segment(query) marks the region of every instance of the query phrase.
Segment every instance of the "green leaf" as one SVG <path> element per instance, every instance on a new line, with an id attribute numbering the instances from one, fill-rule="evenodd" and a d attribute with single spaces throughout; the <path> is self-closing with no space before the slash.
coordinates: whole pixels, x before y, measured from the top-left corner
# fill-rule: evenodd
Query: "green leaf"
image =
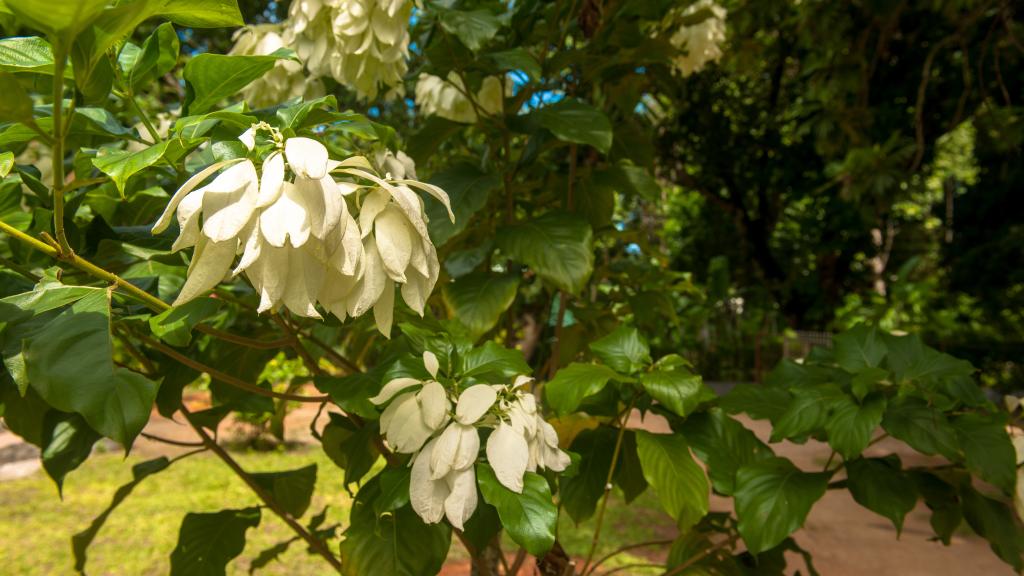
<path id="1" fill-rule="evenodd" d="M 14 166 L 14 156 L 13 152 L 8 151 L 6 152 L 0 153 L 0 178 L 6 178 L 6 177 Z"/>
<path id="2" fill-rule="evenodd" d="M 157 27 L 155 31 L 146 39 L 137 58 L 129 71 L 128 80 L 133 89 L 137 91 L 145 87 L 151 82 L 169 72 L 176 66 L 180 50 L 180 45 L 176 31 L 171 23 L 164 23 Z"/>
<path id="3" fill-rule="evenodd" d="M 457 36 L 464 45 L 475 52 L 492 39 L 501 27 L 501 22 L 497 16 L 486 10 L 480 9 L 469 11 L 463 11 L 447 9 L 437 6 L 432 6 L 438 16 L 442 28 L 449 33 Z"/>
<path id="4" fill-rule="evenodd" d="M 686 417 L 691 413 L 702 403 L 716 398 L 715 393 L 704 384 L 701 376 L 690 373 L 684 370 L 657 370 L 641 374 L 640 379 L 641 383 L 649 395 L 680 417 Z"/>
<path id="5" fill-rule="evenodd" d="M 776 422 L 786 411 L 792 399 L 792 395 L 783 388 L 772 386 L 752 384 L 739 384 L 722 397 L 720 404 L 725 411 L 731 414 L 747 413 L 753 419 L 768 419 Z"/>
<path id="6" fill-rule="evenodd" d="M 469 329 L 474 336 L 480 336 L 492 329 L 514 300 L 519 286 L 519 277 L 514 275 L 488 273 L 484 272 L 467 275 L 443 286 L 443 298 L 451 316 L 456 318 Z"/>
<path id="7" fill-rule="evenodd" d="M 373 376 L 367 373 L 357 372 L 343 377 L 321 376 L 316 376 L 314 382 L 317 389 L 331 396 L 332 400 L 346 412 L 365 418 L 376 419 L 379 415 L 375 405 L 369 402 L 369 398 L 377 394 L 380 388 L 380 382 Z"/>
<path id="8" fill-rule="evenodd" d="M 782 439 L 799 439 L 820 429 L 827 423 L 830 412 L 836 403 L 846 399 L 846 394 L 836 385 L 823 385 L 821 386 L 796 388 L 792 390 L 793 400 L 775 423 L 771 436 L 771 441 L 776 442 Z"/>
<path id="9" fill-rule="evenodd" d="M 501 179 L 497 174 L 480 170 L 475 163 L 460 161 L 432 175 L 428 182 L 442 188 L 449 196 L 455 219 L 453 223 L 448 216 L 447 210 L 440 202 L 432 200 L 425 201 L 425 211 L 429 219 L 428 227 L 431 238 L 438 247 L 442 246 L 455 236 L 461 233 L 473 220 L 473 216 L 486 205 L 491 192 L 501 186 Z M 432 137 L 437 138 L 436 132 Z"/>
<path id="10" fill-rule="evenodd" d="M 633 374 L 644 368 L 651 363 L 650 350 L 647 343 L 635 328 L 625 326 L 621 326 L 612 332 L 590 344 L 590 349 L 598 359 L 616 371 L 625 374 Z"/>
<path id="11" fill-rule="evenodd" d="M 664 508 L 676 521 L 680 532 L 686 532 L 707 514 L 709 505 L 709 485 L 703 471 L 690 454 L 689 446 L 681 435 L 673 434 L 655 434 L 638 429 L 637 433 L 637 448 L 644 476 L 649 484 L 654 487 Z"/>
<path id="12" fill-rule="evenodd" d="M 205 53 L 193 57 L 184 67 L 184 78 L 186 82 L 186 96 L 184 104 L 184 115 L 200 114 L 209 110 L 222 100 L 236 94 L 251 82 L 259 78 L 273 67 L 279 59 L 294 59 L 293 52 L 282 49 L 270 55 L 262 56 L 231 56 Z"/>
<path id="13" fill-rule="evenodd" d="M 33 121 L 33 110 L 32 101 L 18 80 L 13 74 L 6 72 L 0 72 L 0 121 L 6 121 L 21 122 L 30 125 Z"/>
<path id="14" fill-rule="evenodd" d="M 237 0 L 159 0 L 159 14 L 183 26 L 195 28 L 208 28 L 237 27 L 246 25 L 237 4 Z"/>
<path id="15" fill-rule="evenodd" d="M 881 336 L 874 328 L 863 325 L 859 325 L 838 335 L 834 339 L 834 349 L 836 361 L 840 367 L 850 372 L 855 373 L 863 369 L 878 367 L 886 356 L 887 349 Z"/>
<path id="16" fill-rule="evenodd" d="M 940 454 L 954 461 L 959 460 L 956 432 L 943 413 L 919 398 L 907 397 L 897 399 L 890 402 L 885 412 L 882 423 L 883 428 L 894 437 L 905 442 L 913 448 L 928 455 Z"/>
<path id="17" fill-rule="evenodd" d="M 150 317 L 149 322 L 150 329 L 155 336 L 173 346 L 187 346 L 191 340 L 191 331 L 196 325 L 217 312 L 220 302 L 213 298 L 200 298 L 179 306 L 171 308 L 155 316 Z"/>
<path id="18" fill-rule="evenodd" d="M 920 471 L 912 471 L 907 474 L 914 480 L 915 485 L 923 500 L 931 512 L 930 524 L 939 540 L 948 546 L 951 542 L 952 537 L 963 521 L 962 509 L 958 492 L 956 488 L 944 480 L 932 473 Z"/>
<path id="19" fill-rule="evenodd" d="M 575 475 L 569 477 L 561 476 L 559 494 L 562 505 L 571 518 L 577 523 L 585 521 L 595 513 L 598 501 L 604 492 L 612 459 L 612 448 L 616 443 L 617 430 L 607 426 L 601 426 L 595 429 L 584 430 L 575 437 L 570 447 L 571 452 L 579 454 L 580 458 Z"/>
<path id="20" fill-rule="evenodd" d="M 28 72 L 53 75 L 54 69 L 54 57 L 51 45 L 45 39 L 35 36 L 30 37 L 11 37 L 0 40 L 0 71 L 17 72 Z M 72 78 L 73 72 L 66 69 L 65 78 Z"/>
<path id="21" fill-rule="evenodd" d="M 295 518 L 301 518 L 309 507 L 316 482 L 317 474 L 317 464 L 311 464 L 302 468 L 288 471 L 260 473 L 252 473 L 251 477 L 263 490 L 270 494 L 275 502 L 284 510 Z"/>
<path id="22" fill-rule="evenodd" d="M 894 336 L 885 334 L 883 338 L 888 350 L 888 363 L 898 382 L 919 380 L 927 381 L 939 378 L 947 378 L 961 376 L 971 376 L 976 369 L 968 362 L 937 351 L 924 345 L 918 335 Z"/>
<path id="23" fill-rule="evenodd" d="M 557 288 L 573 294 L 579 293 L 586 284 L 593 270 L 592 229 L 582 216 L 557 212 L 549 212 L 537 218 L 518 224 L 501 228 L 498 232 L 497 246 L 510 257 L 529 266 L 545 281 Z"/>
<path id="24" fill-rule="evenodd" d="M 590 105 L 575 99 L 565 99 L 534 112 L 539 124 L 553 133 L 558 139 L 568 142 L 592 146 L 602 153 L 607 153 L 611 147 L 613 135 L 611 124 L 607 117 L 604 113 Z"/>
<path id="25" fill-rule="evenodd" d="M 112 151 L 108 150 L 103 154 L 98 156 L 92 160 L 93 165 L 102 172 L 110 176 L 122 198 L 128 181 L 132 176 L 143 170 L 152 166 L 162 159 L 171 141 L 167 140 L 138 151 Z"/>
<path id="26" fill-rule="evenodd" d="M 564 415 L 575 411 L 583 399 L 599 392 L 605 387 L 609 380 L 622 378 L 619 374 L 604 365 L 572 363 L 558 371 L 553 379 L 546 383 L 544 388 L 547 401 L 551 408 L 559 415 Z"/>
<path id="27" fill-rule="evenodd" d="M 885 458 L 860 458 L 847 461 L 846 466 L 849 490 L 856 501 L 866 508 L 891 520 L 896 528 L 898 535 L 902 530 L 904 518 L 916 505 L 918 494 L 913 482 L 902 472 L 900 459 L 893 454 Z"/>
<path id="28" fill-rule="evenodd" d="M 964 454 L 966 464 L 969 469 L 983 479 L 998 487 L 1008 494 L 1013 493 L 1016 482 L 1016 474 L 1017 462 L 1016 453 L 1006 428 L 1005 418 L 1001 415 L 997 416 L 987 416 L 977 413 L 968 413 L 953 419 L 952 424 Z"/>
<path id="29" fill-rule="evenodd" d="M 524 487 L 522 493 L 518 494 L 503 486 L 497 479 L 489 464 L 477 464 L 478 484 L 485 501 L 496 508 L 503 527 L 514 541 L 536 557 L 543 557 L 554 544 L 558 512 L 553 500 L 547 481 L 538 474 L 527 472 L 524 477 Z"/>
<path id="30" fill-rule="evenodd" d="M 462 363 L 460 372 L 463 378 L 475 377 L 485 379 L 489 377 L 496 381 L 504 379 L 511 379 L 518 375 L 528 375 L 533 371 L 525 360 L 521 351 L 513 349 L 507 349 L 494 342 L 488 341 L 483 346 L 473 349 L 460 357 Z"/>
<path id="31" fill-rule="evenodd" d="M 380 496 L 380 482 L 375 478 L 366 484 L 359 492 L 352 507 L 351 522 L 340 545 L 343 576 L 362 576 L 368 574 L 384 576 L 417 576 L 423 574 L 435 574 L 439 572 L 449 551 L 451 540 L 451 531 L 449 525 L 442 523 L 426 526 L 408 505 L 378 519 L 374 509 L 374 503 Z"/>
<path id="32" fill-rule="evenodd" d="M 31 338 L 23 343 L 24 356 L 30 385 L 52 406 L 62 411 L 80 413 L 94 430 L 118 442 L 128 449 L 148 420 L 158 387 L 157 383 L 137 373 L 115 366 L 112 357 L 109 292 L 104 289 L 96 289 L 57 316 Z"/>
<path id="33" fill-rule="evenodd" d="M 225 510 L 214 513 L 190 513 L 185 516 L 180 529 L 178 542 L 170 557 L 170 576 L 222 576 L 226 574 L 226 565 L 242 552 L 245 546 L 246 531 L 259 525 L 261 519 L 260 508 L 253 507 L 244 509 Z"/>
<path id="34" fill-rule="evenodd" d="M 629 504 L 643 493 L 648 488 L 648 483 L 644 476 L 642 464 L 639 458 L 636 434 L 634 430 L 627 430 L 623 435 L 619 458 L 616 471 L 614 475 L 615 483 L 621 488 L 626 503 Z"/>
<path id="35" fill-rule="evenodd" d="M 142 462 L 132 467 L 133 480 L 119 487 L 112 498 L 110 503 L 92 522 L 88 528 L 72 536 L 72 547 L 75 560 L 75 570 L 83 574 L 87 560 L 87 550 L 90 545 L 110 515 L 131 493 L 138 484 L 148 476 L 166 469 L 172 462 L 165 457 L 161 456 L 155 459 Z"/>
<path id="36" fill-rule="evenodd" d="M 830 475 L 826 473 L 806 473 L 801 471 L 785 458 L 773 458 L 744 466 L 738 470 L 735 497 L 739 531 L 751 553 L 758 554 L 774 547 L 803 525 L 813 504 L 825 494 Z"/>
<path id="37" fill-rule="evenodd" d="M 678 429 L 686 438 L 694 452 L 707 466 L 708 474 L 716 491 L 727 496 L 732 495 L 735 491 L 737 471 L 745 465 L 772 458 L 774 454 L 770 448 L 759 440 L 750 430 L 718 408 L 714 408 L 709 411 L 691 414 Z"/>
<path id="38" fill-rule="evenodd" d="M 108 0 L 49 0 L 45 2 L 23 2 L 11 1 L 6 3 L 7 7 L 20 19 L 33 28 L 70 40 L 79 31 L 90 24 L 103 10 L 108 3 Z"/>
<path id="39" fill-rule="evenodd" d="M 960 492 L 964 517 L 975 532 L 989 541 L 992 549 L 1001 559 L 1019 572 L 1024 570 L 1024 533 L 1009 507 L 1001 502 L 983 495 L 974 490 L 967 481 L 960 486 Z"/>
<path id="40" fill-rule="evenodd" d="M 528 51 L 524 48 L 518 47 L 508 50 L 490 53 L 485 56 L 489 59 L 492 60 L 501 71 L 520 71 L 526 73 L 533 81 L 540 81 L 542 74 L 542 69 L 536 58 Z"/>
<path id="41" fill-rule="evenodd" d="M 847 460 L 857 457 L 870 443 L 872 432 L 881 424 L 886 405 L 885 397 L 880 395 L 869 396 L 862 404 L 858 404 L 848 397 L 836 400 L 832 405 L 833 411 L 825 426 L 830 446 L 838 452 Z"/>
<path id="42" fill-rule="evenodd" d="M 357 428 L 345 417 L 331 412 L 330 419 L 323 432 L 321 444 L 324 451 L 333 462 L 345 471 L 344 481 L 346 486 L 359 481 L 371 470 L 378 457 L 378 453 L 373 441 L 374 436 L 377 432 L 377 426 L 367 425 L 361 428 Z"/>
<path id="43" fill-rule="evenodd" d="M 92 430 L 80 415 L 50 410 L 44 418 L 44 443 L 41 456 L 43 467 L 57 485 L 58 491 L 62 493 L 63 480 L 67 473 L 79 467 L 90 455 L 93 445 L 101 436 Z"/>
<path id="44" fill-rule="evenodd" d="M 374 502 L 374 513 L 379 517 L 388 512 L 401 508 L 410 502 L 410 490 L 411 469 L 406 466 L 385 468 L 379 475 L 380 494 Z"/>
<path id="45" fill-rule="evenodd" d="M 619 164 L 595 173 L 595 178 L 600 181 L 605 182 L 616 190 L 620 192 L 657 202 L 661 202 L 661 187 L 651 175 L 648 170 L 642 167 L 626 164 Z"/>

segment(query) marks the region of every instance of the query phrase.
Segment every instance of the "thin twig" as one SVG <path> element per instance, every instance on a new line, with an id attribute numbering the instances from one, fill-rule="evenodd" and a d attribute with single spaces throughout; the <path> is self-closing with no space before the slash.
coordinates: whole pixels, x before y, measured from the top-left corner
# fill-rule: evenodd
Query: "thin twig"
<path id="1" fill-rule="evenodd" d="M 158 442 L 176 446 L 187 447 L 205 446 L 204 442 L 192 442 L 175 440 L 144 432 L 141 432 L 140 435 L 147 439 Z"/>
<path id="2" fill-rule="evenodd" d="M 516 554 L 511 567 L 507 569 L 506 576 L 517 576 L 519 571 L 527 556 L 526 548 L 520 547 Z"/>
<path id="3" fill-rule="evenodd" d="M 611 558 L 617 555 L 637 548 L 659 546 L 669 545 L 673 543 L 675 539 L 663 539 L 661 540 L 647 541 L 623 546 L 604 556 L 592 565 L 587 572 L 582 573 L 581 576 L 586 576 L 589 574 L 594 573 L 599 566 Z"/>
<path id="4" fill-rule="evenodd" d="M 287 512 L 281 508 L 277 502 L 221 447 L 203 430 L 202 426 L 194 422 L 192 413 L 183 405 L 179 408 L 190 425 L 200 437 L 207 448 L 212 451 L 240 477 L 260 499 L 294 531 L 308 543 L 311 549 L 321 555 L 339 574 L 342 569 L 341 561 L 329 550 L 324 542 L 312 534 Z"/>
<path id="5" fill-rule="evenodd" d="M 739 535 L 733 533 L 729 538 L 707 548 L 689 558 L 684 562 L 669 570 L 663 573 L 662 576 L 675 576 L 682 573 L 693 565 L 715 552 L 721 549 L 731 545 L 738 541 Z"/>
<path id="6" fill-rule="evenodd" d="M 283 338 L 267 341 L 249 338 L 224 331 L 205 324 L 199 324 L 194 328 L 198 331 L 222 340 L 255 349 L 277 349 L 291 344 L 291 338 Z"/>
<path id="7" fill-rule="evenodd" d="M 602 576 L 607 576 L 630 569 L 637 568 L 661 568 L 662 564 L 650 563 L 644 563 L 632 563 L 619 566 L 603 573 Z"/>
<path id="8" fill-rule="evenodd" d="M 599 507 L 594 534 L 592 538 L 591 546 L 583 566 L 581 573 L 586 575 L 597 548 L 600 538 L 604 516 L 613 485 L 613 481 L 627 425 L 628 418 L 638 397 L 634 395 L 629 404 L 620 416 L 619 421 L 619 428 L 605 485 L 601 503 Z"/>
<path id="9" fill-rule="evenodd" d="M 206 372 L 213 379 L 257 395 L 273 398 L 303 402 L 317 403 L 329 401 L 330 396 L 308 396 L 286 393 L 280 393 L 257 386 L 220 371 L 215 368 L 194 360 L 153 339 L 141 334 L 133 334 L 142 342 L 174 360 L 197 371 Z"/>

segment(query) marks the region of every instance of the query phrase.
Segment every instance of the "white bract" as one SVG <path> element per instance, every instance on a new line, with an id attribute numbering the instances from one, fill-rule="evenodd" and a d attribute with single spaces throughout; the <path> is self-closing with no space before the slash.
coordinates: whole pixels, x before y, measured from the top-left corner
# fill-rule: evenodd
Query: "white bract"
<path id="1" fill-rule="evenodd" d="M 353 89 L 362 97 L 372 99 L 376 97 L 381 87 L 389 88 L 398 87 L 407 69 L 409 38 L 408 25 L 414 2 L 410 0 L 296 0 L 291 5 L 283 36 L 287 45 L 293 47 L 312 75 L 329 76 Z"/>
<path id="2" fill-rule="evenodd" d="M 176 193 L 153 229 L 156 234 L 167 227 L 176 212 L 180 233 L 173 247 L 174 251 L 196 246 L 185 285 L 174 304 L 182 304 L 209 290 L 224 279 L 243 273 L 260 296 L 258 313 L 283 307 L 300 316 L 320 318 L 317 304 L 344 321 L 373 309 L 378 329 L 388 337 L 392 325 L 395 285 L 400 284 L 405 302 L 421 315 L 439 274 L 437 254 L 427 232 L 423 201 L 409 186 L 420 188 L 443 202 L 452 215 L 447 196 L 440 188 L 415 181 L 412 161 L 403 154 L 380 154 L 379 164 L 398 173 L 396 177 L 387 172 L 383 178 L 364 157 L 352 157 L 341 162 L 329 159 L 328 150 L 320 143 L 304 136 L 282 140 L 267 126 L 259 126 L 275 134 L 275 149 L 263 160 L 260 175 L 251 159 L 238 159 L 215 163 L 193 176 Z M 252 128 L 239 137 L 251 150 L 257 142 Z M 224 170 L 205 186 L 196 187 L 219 171 Z M 357 216 L 350 210 L 350 198 L 360 210 Z"/>
<path id="3" fill-rule="evenodd" d="M 424 364 L 433 379 L 424 382 L 411 377 L 390 380 L 370 402 L 380 405 L 389 403 L 380 418 L 380 427 L 389 445 L 397 452 L 414 454 L 411 461 L 410 500 L 413 509 L 425 523 L 438 523 L 445 517 L 453 527 L 461 530 L 478 506 L 475 467 L 481 447 L 479 427 L 494 428 L 486 444 L 486 457 L 500 483 L 511 490 L 521 493 L 524 488 L 524 474 L 540 469 L 563 470 L 569 465 L 569 456 L 559 449 L 556 431 L 539 413 L 534 396 L 521 387 L 533 379 L 520 375 L 512 385 L 475 384 L 456 394 L 437 381 L 438 361 L 434 353 L 424 352 Z"/>
<path id="4" fill-rule="evenodd" d="M 665 20 L 666 25 L 674 29 L 669 39 L 670 43 L 682 53 L 673 59 L 673 68 L 684 76 L 701 71 L 708 62 L 718 61 L 723 55 L 721 45 L 726 41 L 726 9 L 711 0 L 702 0 L 691 5 L 681 12 L 670 13 Z M 696 14 L 707 9 L 711 14 L 700 22 L 689 26 L 679 23 L 680 19 Z"/>
<path id="5" fill-rule="evenodd" d="M 318 78 L 307 78 L 303 73 L 302 64 L 290 59 L 279 59 L 273 68 L 241 90 L 241 94 L 247 103 L 254 108 L 268 107 L 295 97 L 311 99 L 324 95 L 324 86 Z M 234 45 L 228 54 L 235 55 L 269 55 L 281 48 L 286 47 L 282 34 L 284 28 L 279 24 L 262 24 L 241 28 L 233 35 Z"/>
<path id="6" fill-rule="evenodd" d="M 477 113 L 472 103 L 465 95 L 466 91 L 461 77 L 453 71 L 448 74 L 447 80 L 425 73 L 420 74 L 415 90 L 416 102 L 424 116 L 436 115 L 457 122 L 474 124 L 477 120 Z M 496 116 L 502 112 L 503 99 L 506 94 L 506 88 L 511 88 L 511 83 L 504 88 L 501 78 L 491 76 L 484 79 L 480 90 L 475 96 L 475 101 L 483 113 Z"/>

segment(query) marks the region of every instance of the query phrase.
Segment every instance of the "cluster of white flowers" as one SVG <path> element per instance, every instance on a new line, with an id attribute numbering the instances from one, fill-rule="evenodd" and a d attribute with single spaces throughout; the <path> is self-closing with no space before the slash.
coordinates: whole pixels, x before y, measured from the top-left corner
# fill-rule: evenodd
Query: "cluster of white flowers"
<path id="1" fill-rule="evenodd" d="M 245 87 L 242 91 L 243 98 L 254 108 L 268 107 L 285 101 L 293 97 L 316 98 L 324 94 L 324 86 L 318 78 L 312 77 L 307 79 L 303 72 L 303 65 L 293 60 L 283 59 L 277 61 L 272 69 Z M 229 53 L 233 55 L 268 55 L 286 46 L 282 35 L 284 30 L 281 24 L 262 24 L 239 29 L 233 36 L 235 44 Z"/>
<path id="2" fill-rule="evenodd" d="M 371 99 L 375 98 L 382 86 L 389 88 L 398 86 L 407 69 L 409 38 L 408 24 L 414 4 L 413 0 L 296 0 L 291 3 L 288 17 L 283 23 L 282 39 L 285 45 L 294 49 L 312 76 L 329 77 L 357 91 L 360 96 Z"/>
<path id="3" fill-rule="evenodd" d="M 466 90 L 461 77 L 453 71 L 449 73 L 447 80 L 424 73 L 420 74 L 415 90 L 415 100 L 422 114 L 427 116 L 436 115 L 456 122 L 467 123 L 475 123 L 477 119 L 476 110 L 466 95 Z M 511 83 L 504 83 L 500 78 L 491 76 L 484 79 L 481 88 L 475 97 L 476 103 L 485 114 L 492 115 L 501 114 L 503 107 L 503 98 L 511 88 Z"/>
<path id="4" fill-rule="evenodd" d="M 430 351 L 424 353 L 424 364 L 433 379 L 425 381 L 409 378 L 399 378 L 389 381 L 371 401 L 379 406 L 391 401 L 380 417 L 381 431 L 390 447 L 397 452 L 413 454 L 410 484 L 410 502 L 415 512 L 427 523 L 438 523 L 444 517 L 460 531 L 477 507 L 475 464 L 480 450 L 479 427 L 493 428 L 486 445 L 487 459 L 500 483 L 517 494 L 523 492 L 525 472 L 539 469 L 564 470 L 570 462 L 569 456 L 558 447 L 558 438 L 554 429 L 538 412 L 534 396 L 522 387 L 532 378 L 519 375 L 511 385 L 475 384 L 456 394 L 437 381 L 438 360 Z"/>
<path id="5" fill-rule="evenodd" d="M 708 62 L 717 62 L 723 55 L 721 46 L 726 40 L 726 20 L 727 10 L 712 0 L 702 0 L 691 5 L 681 12 L 670 13 L 665 22 L 676 29 L 669 38 L 672 45 L 683 52 L 673 60 L 674 68 L 684 76 L 701 71 Z M 703 10 L 710 10 L 710 15 L 700 22 L 689 26 L 678 24 L 678 20 L 696 14 Z"/>
<path id="6" fill-rule="evenodd" d="M 313 139 L 297 137 L 284 140 L 270 127 L 262 123 L 239 137 L 252 151 L 257 129 L 271 132 L 275 149 L 263 160 L 260 175 L 251 159 L 236 159 L 215 163 L 193 176 L 177 191 L 153 228 L 155 234 L 165 229 L 176 212 L 180 232 L 172 250 L 195 247 L 187 279 L 174 305 L 192 300 L 225 279 L 244 273 L 260 296 L 259 313 L 284 306 L 297 315 L 320 318 L 317 303 L 344 322 L 347 316 L 359 316 L 372 308 L 378 329 L 389 336 L 393 317 L 395 284 L 400 284 L 404 302 L 421 315 L 440 272 L 437 253 L 429 237 L 423 201 L 410 187 L 422 189 L 444 203 L 454 221 L 446 192 L 435 186 L 416 181 L 412 161 L 403 154 L 382 154 L 377 159 L 385 174 L 381 177 L 368 160 L 358 155 L 339 162 L 329 159 L 327 148 Z M 196 187 L 221 169 L 225 169 L 206 186 Z M 355 216 L 350 208 L 349 199 L 360 209 Z"/>

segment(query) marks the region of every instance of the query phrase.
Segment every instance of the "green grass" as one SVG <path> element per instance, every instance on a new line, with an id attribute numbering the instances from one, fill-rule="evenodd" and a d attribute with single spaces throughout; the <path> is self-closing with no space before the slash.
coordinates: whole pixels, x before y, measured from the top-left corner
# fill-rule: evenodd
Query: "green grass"
<path id="1" fill-rule="evenodd" d="M 94 575 L 166 575 L 182 518 L 187 512 L 206 512 L 257 505 L 256 496 L 213 455 L 201 454 L 182 460 L 166 470 L 144 480 L 110 516 L 89 550 L 87 573 Z M 130 465 L 141 461 L 133 456 L 125 460 L 117 453 L 97 453 L 65 479 L 63 502 L 58 496 L 54 483 L 40 471 L 24 479 L 0 483 L 0 559 L 3 573 L 21 576 L 74 574 L 70 537 L 88 527 L 94 517 L 107 507 L 115 490 L 131 479 Z M 327 524 L 346 524 L 351 500 L 343 488 L 341 472 L 318 449 L 287 452 L 236 453 L 236 457 L 246 469 L 254 472 L 294 469 L 314 462 L 318 464 L 318 484 L 307 518 L 329 505 Z M 655 496 L 649 491 L 628 509 L 613 495 L 606 516 L 598 557 L 627 543 L 659 539 L 672 535 L 671 520 L 659 511 Z M 262 550 L 294 536 L 285 524 L 266 509 L 259 527 L 249 531 L 245 550 L 229 567 L 228 574 L 248 574 L 249 564 Z M 321 557 L 307 554 L 305 546 L 296 542 L 279 560 L 256 573 L 297 576 L 330 573 Z M 577 527 L 564 513 L 558 535 L 565 549 L 574 557 L 586 556 L 593 532 L 593 519 Z M 641 550 L 637 556 L 625 553 L 603 566 L 609 568 L 624 564 L 648 561 Z M 451 561 L 466 560 L 465 551 L 455 542 L 449 557 Z M 514 551 L 514 545 L 506 539 L 506 552 Z M 624 571 L 617 574 L 646 574 L 642 571 Z"/>

